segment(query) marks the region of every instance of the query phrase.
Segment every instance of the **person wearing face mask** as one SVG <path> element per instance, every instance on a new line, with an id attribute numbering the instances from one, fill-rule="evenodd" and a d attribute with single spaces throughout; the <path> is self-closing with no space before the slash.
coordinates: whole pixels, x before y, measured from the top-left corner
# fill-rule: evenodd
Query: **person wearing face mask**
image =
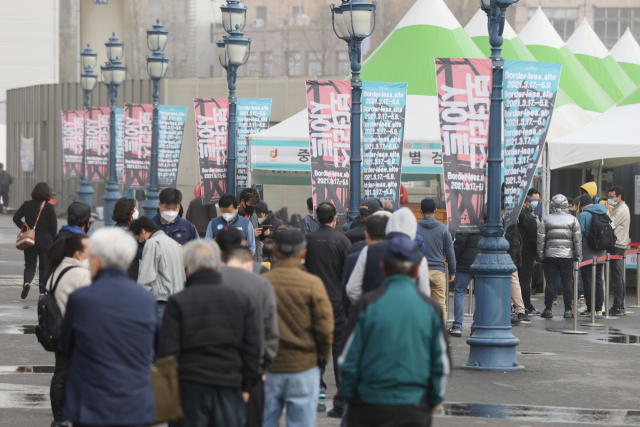
<path id="1" fill-rule="evenodd" d="M 172 188 L 166 188 L 160 192 L 159 199 L 159 213 L 152 218 L 158 229 L 162 231 L 178 243 L 184 245 L 192 240 L 198 239 L 199 235 L 195 226 L 190 222 L 180 217 L 179 214 L 181 208 L 182 194 L 179 190 Z"/>
<path id="2" fill-rule="evenodd" d="M 46 251 L 45 258 L 48 268 L 53 271 L 46 285 L 51 292 L 55 288 L 54 297 L 62 315 L 64 316 L 69 295 L 79 288 L 88 286 L 92 283 L 89 267 L 88 245 L 89 237 L 82 233 L 77 233 L 66 239 L 60 239 L 54 242 Z M 54 418 L 53 427 L 63 426 L 62 422 L 64 421 L 62 413 L 65 397 L 65 385 L 71 357 L 59 350 L 55 350 L 55 366 L 50 388 L 50 397 L 52 410 Z"/>
<path id="3" fill-rule="evenodd" d="M 526 223 L 526 228 L 518 228 L 522 242 L 522 256 L 521 265 L 518 269 L 518 276 L 521 289 L 522 298 L 525 309 L 525 312 L 528 316 L 541 314 L 531 303 L 531 284 L 535 262 L 537 255 L 537 231 L 538 223 L 536 213 L 540 195 L 538 190 L 533 188 L 529 190 L 523 206 L 522 211 L 527 220 Z"/>
<path id="4" fill-rule="evenodd" d="M 220 199 L 218 203 L 220 215 L 210 221 L 206 234 L 206 238 L 211 239 L 215 239 L 218 232 L 226 228 L 236 228 L 240 230 L 244 238 L 247 242 L 247 247 L 255 257 L 256 251 L 256 244 L 254 228 L 250 220 L 242 216 L 238 215 L 238 205 L 234 196 L 229 194 L 225 194 Z"/>
<path id="5" fill-rule="evenodd" d="M 240 192 L 238 206 L 238 214 L 250 220 L 254 230 L 254 238 L 259 238 L 262 232 L 262 228 L 259 225 L 258 218 L 258 214 L 255 210 L 255 206 L 260 202 L 260 196 L 258 192 L 255 188 L 250 187 L 244 189 Z M 263 253 L 261 244 L 256 244 L 256 248 L 254 254 L 255 263 L 260 263 L 263 261 L 262 257 Z"/>
<path id="6" fill-rule="evenodd" d="M 124 197 L 115 202 L 114 211 L 112 218 L 116 222 L 115 226 L 129 231 L 129 227 L 132 221 L 136 220 L 139 216 L 139 212 L 136 207 L 136 200 L 128 197 Z M 139 265 L 140 260 L 137 256 L 132 262 L 128 270 L 129 277 L 133 280 L 137 281 L 138 277 Z M 140 251 L 140 259 L 142 254 L 142 247 Z"/>
<path id="7" fill-rule="evenodd" d="M 266 202 L 261 201 L 255 205 L 256 214 L 258 215 L 258 223 L 264 230 L 259 237 L 263 252 L 263 261 L 271 262 L 272 266 L 278 261 L 274 254 L 275 246 L 275 238 L 277 234 L 286 229 L 285 225 L 276 217 L 275 213 L 270 211 Z M 270 228 L 265 229 L 266 225 Z"/>
<path id="8" fill-rule="evenodd" d="M 629 242 L 630 212 L 628 206 L 625 202 L 623 189 L 619 185 L 609 189 L 607 207 L 613 207 L 613 211 L 611 217 L 614 227 L 614 231 L 616 238 L 616 242 L 614 247 L 608 251 L 612 255 L 623 255 Z M 623 260 L 611 260 L 611 274 L 613 286 L 614 300 L 609 313 L 612 316 L 616 316 L 625 315 L 624 302 L 625 295 L 624 270 Z"/>

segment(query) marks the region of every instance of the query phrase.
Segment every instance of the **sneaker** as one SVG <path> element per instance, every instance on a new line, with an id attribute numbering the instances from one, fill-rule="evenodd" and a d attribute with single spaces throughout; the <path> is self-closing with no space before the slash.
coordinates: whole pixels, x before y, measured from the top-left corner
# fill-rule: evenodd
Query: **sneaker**
<path id="1" fill-rule="evenodd" d="M 516 308 L 515 304 L 511 304 L 511 312 L 512 314 L 516 314 Z"/>
<path id="2" fill-rule="evenodd" d="M 326 407 L 325 402 L 318 402 L 317 412 L 326 412 Z"/>
<path id="3" fill-rule="evenodd" d="M 461 337 L 462 335 L 462 331 L 459 329 L 452 327 L 449 330 L 449 335 L 455 337 Z"/>
<path id="4" fill-rule="evenodd" d="M 532 305 L 531 308 L 526 310 L 525 311 L 526 314 L 530 316 L 540 315 L 540 311 L 536 310 Z"/>
<path id="5" fill-rule="evenodd" d="M 601 311 L 597 311 L 596 313 L 596 317 L 603 317 L 603 312 Z"/>
<path id="6" fill-rule="evenodd" d="M 553 300 L 553 305 L 557 305 L 557 300 Z"/>
<path id="7" fill-rule="evenodd" d="M 578 299 L 578 303 L 581 304 L 585 304 L 585 299 L 584 295 L 580 295 Z"/>
<path id="8" fill-rule="evenodd" d="M 511 317 L 511 325 L 515 325 L 521 323 L 521 320 L 517 317 L 515 315 Z"/>
<path id="9" fill-rule="evenodd" d="M 625 313 L 624 309 L 612 308 L 609 311 L 609 316 L 621 316 L 625 315 Z"/>
<path id="10" fill-rule="evenodd" d="M 23 289 L 21 295 L 21 299 L 26 299 L 29 293 L 30 289 L 30 285 L 29 283 L 25 283 L 23 286 Z"/>
<path id="11" fill-rule="evenodd" d="M 562 316 L 566 319 L 570 319 L 574 317 L 573 312 L 572 310 L 565 310 L 564 312 L 564 316 Z"/>
<path id="12" fill-rule="evenodd" d="M 326 390 L 325 388 L 321 388 L 319 394 L 319 399 L 326 399 Z"/>
<path id="13" fill-rule="evenodd" d="M 553 315 L 550 309 L 545 309 L 540 316 L 540 317 L 545 318 L 553 318 Z"/>
<path id="14" fill-rule="evenodd" d="M 518 319 L 523 323 L 527 324 L 532 322 L 532 319 L 525 313 L 521 313 L 517 315 Z"/>
<path id="15" fill-rule="evenodd" d="M 578 312 L 580 315 L 585 315 L 583 314 L 588 312 L 588 309 L 585 307 L 586 308 L 579 309 Z M 590 316 L 590 311 L 589 314 Z"/>
<path id="16" fill-rule="evenodd" d="M 335 407 L 333 408 L 327 412 L 327 416 L 331 418 L 336 418 L 341 419 L 342 417 L 342 412 L 337 411 Z"/>

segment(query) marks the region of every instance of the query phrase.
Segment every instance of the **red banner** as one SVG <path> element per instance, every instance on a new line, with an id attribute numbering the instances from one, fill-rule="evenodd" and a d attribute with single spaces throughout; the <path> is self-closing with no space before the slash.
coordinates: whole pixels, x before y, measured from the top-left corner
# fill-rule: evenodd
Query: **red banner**
<path id="1" fill-rule="evenodd" d="M 70 179 L 81 178 L 82 174 L 82 169 L 84 142 L 84 111 L 61 110 L 62 135 L 63 157 L 63 167 L 64 179 Z"/>
<path id="2" fill-rule="evenodd" d="M 463 59 L 435 58 L 438 95 L 445 191 L 449 232 L 479 232 L 482 228 L 486 189 L 486 174 L 488 147 L 490 101 L 492 82 L 492 61 L 488 59 Z"/>
<path id="3" fill-rule="evenodd" d="M 338 218 L 346 218 L 349 204 L 349 182 L 351 123 L 351 81 L 306 81 L 311 158 L 312 193 L 315 207 L 324 202 L 330 202 L 336 206 Z"/>
<path id="4" fill-rule="evenodd" d="M 153 106 L 150 104 L 125 104 L 124 121 L 124 176 L 123 180 L 125 189 L 148 189 L 150 182 L 150 172 L 152 141 L 152 132 Z"/>
<path id="5" fill-rule="evenodd" d="M 86 178 L 88 182 L 106 183 L 108 175 L 109 165 L 110 130 L 110 109 L 106 107 L 85 107 L 85 130 L 86 154 Z"/>
<path id="6" fill-rule="evenodd" d="M 215 99 L 194 99 L 195 117 L 200 169 L 200 180 L 203 191 L 201 193 L 204 204 L 214 203 L 218 201 L 221 196 L 226 193 L 226 186 L 228 158 L 228 119 L 229 105 L 228 98 L 217 98 Z"/>

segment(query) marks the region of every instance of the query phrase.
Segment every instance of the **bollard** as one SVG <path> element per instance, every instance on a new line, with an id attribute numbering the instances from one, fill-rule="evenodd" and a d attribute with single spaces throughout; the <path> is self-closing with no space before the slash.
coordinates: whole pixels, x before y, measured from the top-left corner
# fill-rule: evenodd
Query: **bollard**
<path id="1" fill-rule="evenodd" d="M 474 292 L 475 278 L 470 281 L 469 288 L 469 298 L 468 309 L 468 313 L 463 316 L 467 317 L 473 317 L 472 307 L 473 305 Z"/>
<path id="2" fill-rule="evenodd" d="M 581 335 L 587 334 L 587 331 L 578 331 L 577 328 L 578 308 L 577 310 L 578 303 L 577 305 L 578 295 L 578 284 L 579 266 L 579 262 L 574 262 L 574 288 L 573 311 L 573 330 L 567 331 L 563 331 L 564 334 L 568 334 Z"/>
<path id="3" fill-rule="evenodd" d="M 636 305 L 632 305 L 628 307 L 640 308 L 640 253 L 639 251 L 636 255 Z"/>
<path id="4" fill-rule="evenodd" d="M 615 320 L 619 317 L 610 316 L 608 315 L 610 309 L 609 300 L 610 280 L 611 276 L 610 267 L 610 254 L 607 253 L 607 257 L 605 263 L 605 284 L 604 295 L 605 311 L 603 314 L 603 318 L 611 320 Z"/>
<path id="5" fill-rule="evenodd" d="M 593 260 L 592 267 L 591 293 L 591 323 L 582 324 L 582 326 L 595 327 L 603 327 L 606 325 L 595 323 L 595 317 L 596 309 L 595 305 L 596 293 L 596 275 L 597 257 L 594 256 L 592 260 Z"/>
<path id="6" fill-rule="evenodd" d="M 627 254 L 626 249 L 623 254 L 623 288 L 625 291 L 625 295 L 626 293 L 626 273 L 627 267 L 626 269 L 627 261 Z M 626 314 L 633 314 L 633 312 L 630 312 L 625 310 Z M 626 248 L 629 249 L 629 246 Z M 631 306 L 629 307 L 633 307 L 635 306 Z"/>

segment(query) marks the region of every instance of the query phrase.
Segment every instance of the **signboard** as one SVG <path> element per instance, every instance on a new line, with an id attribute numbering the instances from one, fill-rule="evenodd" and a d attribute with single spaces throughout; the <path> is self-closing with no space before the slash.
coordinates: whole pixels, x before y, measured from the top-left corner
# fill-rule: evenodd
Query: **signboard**
<path id="1" fill-rule="evenodd" d="M 526 196 L 542 154 L 557 95 L 562 64 L 506 60 L 504 68 L 504 152 L 503 150 L 505 227 L 511 224 L 516 224 Z"/>
<path id="2" fill-rule="evenodd" d="M 259 132 L 268 128 L 269 126 L 271 107 L 271 99 L 238 98 L 237 103 L 237 133 L 236 150 L 237 154 L 236 169 L 236 182 L 237 194 L 239 194 L 239 189 L 249 186 L 247 138 L 251 135 Z"/>
<path id="3" fill-rule="evenodd" d="M 401 182 L 401 170 L 407 95 L 407 83 L 397 83 L 363 82 L 363 91 L 362 109 L 363 117 L 363 135 L 362 142 L 363 162 L 364 198 L 372 198 L 385 199 L 392 202 L 396 210 L 399 206 L 399 197 Z"/>
<path id="4" fill-rule="evenodd" d="M 200 172 L 200 180 L 202 189 L 201 193 L 203 200 L 203 204 L 209 204 L 218 201 L 221 196 L 226 193 L 226 186 L 228 155 L 228 117 L 229 105 L 228 98 L 208 99 L 194 99 L 196 130 L 196 135 L 198 147 Z"/>
<path id="5" fill-rule="evenodd" d="M 486 188 L 486 173 L 488 149 L 490 105 L 490 98 L 492 82 L 492 63 L 490 59 L 465 59 L 435 58 L 444 176 L 445 192 L 449 232 L 479 232 L 482 227 Z"/>
<path id="6" fill-rule="evenodd" d="M 351 83 L 347 81 L 306 81 L 309 129 L 312 190 L 314 208 L 324 202 L 329 202 L 335 205 L 338 218 L 346 218 L 349 204 L 349 177 L 351 111 Z"/>
<path id="7" fill-rule="evenodd" d="M 82 177 L 82 168 L 84 144 L 84 111 L 66 110 L 61 110 L 61 117 L 62 138 L 63 156 L 63 171 L 64 179 L 74 179 Z"/>
<path id="8" fill-rule="evenodd" d="M 125 108 L 116 108 L 115 120 L 116 124 L 116 136 L 115 140 L 116 144 L 116 167 L 117 183 L 123 183 L 124 167 L 124 114 Z"/>
<path id="9" fill-rule="evenodd" d="M 158 112 L 159 121 L 158 182 L 159 188 L 176 187 L 183 138 L 187 112 L 188 107 L 178 106 L 170 106 L 160 105 Z"/>
<path id="10" fill-rule="evenodd" d="M 20 146 L 21 162 L 21 168 L 23 172 L 34 172 L 34 138 L 26 138 L 21 136 Z"/>
<path id="11" fill-rule="evenodd" d="M 88 183 L 106 183 L 108 175 L 109 163 L 110 131 L 110 109 L 105 107 L 85 107 L 85 132 L 86 154 L 86 179 Z"/>
<path id="12" fill-rule="evenodd" d="M 152 130 L 153 108 L 151 104 L 125 104 L 124 119 L 124 175 L 123 180 L 125 189 L 148 189 L 150 180 L 150 172 L 152 141 Z"/>

